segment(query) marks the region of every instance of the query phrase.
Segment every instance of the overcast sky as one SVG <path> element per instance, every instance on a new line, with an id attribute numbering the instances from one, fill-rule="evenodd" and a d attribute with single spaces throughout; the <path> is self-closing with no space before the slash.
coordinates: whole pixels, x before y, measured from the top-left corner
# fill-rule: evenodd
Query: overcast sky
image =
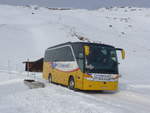
<path id="1" fill-rule="evenodd" d="M 127 6 L 144 7 L 150 7 L 150 0 L 0 0 L 0 4 L 4 4 L 21 5 L 36 5 L 48 7 L 58 7 L 75 8 L 92 9 L 96 9 L 102 7 L 120 6 Z"/>

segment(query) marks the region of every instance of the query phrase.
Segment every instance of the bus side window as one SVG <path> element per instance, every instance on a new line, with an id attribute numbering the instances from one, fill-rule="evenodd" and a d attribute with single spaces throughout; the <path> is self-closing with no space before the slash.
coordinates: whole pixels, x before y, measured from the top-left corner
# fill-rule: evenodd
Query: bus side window
<path id="1" fill-rule="evenodd" d="M 74 58 L 70 47 L 66 46 L 66 47 L 59 48 L 57 49 L 47 50 L 45 54 L 45 61 L 52 61 L 50 62 L 57 61 L 74 61 Z"/>
<path id="2" fill-rule="evenodd" d="M 55 54 L 56 56 L 55 55 L 56 61 L 74 61 L 74 58 L 70 47 L 66 46 L 68 47 L 63 47 L 55 50 Z"/>

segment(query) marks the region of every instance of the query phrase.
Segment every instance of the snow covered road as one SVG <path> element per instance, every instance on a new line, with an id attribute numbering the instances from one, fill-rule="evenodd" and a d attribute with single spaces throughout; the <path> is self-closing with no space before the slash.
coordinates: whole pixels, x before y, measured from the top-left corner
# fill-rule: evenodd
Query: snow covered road
<path id="1" fill-rule="evenodd" d="M 11 74 L 11 80 L 9 74 L 5 73 L 0 73 L 0 75 L 4 75 L 5 74 L 5 81 L 1 81 L 0 88 L 0 113 L 28 113 L 26 112 L 35 113 L 127 113 L 125 112 L 132 113 L 144 113 L 149 113 L 150 109 L 150 97 L 149 95 L 145 95 L 128 90 L 123 89 L 123 88 L 116 92 L 112 92 L 84 91 L 73 91 L 68 89 L 68 88 L 58 85 L 54 84 L 50 84 L 46 81 L 40 78 L 39 79 L 39 74 L 35 75 L 37 80 L 44 82 L 46 84 L 46 88 L 30 89 L 28 87 L 23 84 L 23 78 L 26 78 L 27 74 Z"/>
<path id="2" fill-rule="evenodd" d="M 121 92 L 117 92 L 114 94 L 105 93 L 99 94 L 89 94 L 92 96 L 96 97 L 96 99 L 99 99 L 102 103 L 103 101 L 113 106 L 119 107 L 120 108 L 124 110 L 124 112 L 126 112 L 137 113 L 138 110 L 138 113 L 147 113 L 150 111 L 149 105 L 150 107 L 150 96 L 147 96 L 139 94 L 134 92 L 128 91 L 119 91 Z"/>

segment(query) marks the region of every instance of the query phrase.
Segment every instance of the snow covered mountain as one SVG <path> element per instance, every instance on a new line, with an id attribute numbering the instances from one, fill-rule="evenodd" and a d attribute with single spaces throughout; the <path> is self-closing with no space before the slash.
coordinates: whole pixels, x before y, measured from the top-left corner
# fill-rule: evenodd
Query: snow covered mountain
<path id="1" fill-rule="evenodd" d="M 143 70 L 148 73 L 149 71 L 149 66 L 150 62 L 149 59 L 150 53 L 149 55 L 150 48 L 149 43 L 150 39 L 148 38 L 150 31 L 149 27 L 150 23 L 149 18 L 150 20 L 150 9 L 142 8 L 115 8 L 107 9 L 103 8 L 98 10 L 91 11 L 87 10 L 52 10 L 44 8 L 40 8 L 35 6 L 29 7 L 22 7 L 4 6 L 0 5 L 0 32 L 1 38 L 0 45 L 1 57 L 0 55 L 1 68 L 7 69 L 8 64 L 8 60 L 13 71 L 16 68 L 20 68 L 21 62 L 27 59 L 35 60 L 43 56 L 45 49 L 50 46 L 58 44 L 64 42 L 76 40 L 76 37 L 72 35 L 74 32 L 78 34 L 96 41 L 102 41 L 102 43 L 106 43 L 118 47 L 124 48 L 127 53 L 127 57 L 125 61 L 121 62 L 120 69 L 123 74 L 127 74 L 127 71 L 134 75 L 135 71 L 140 71 L 136 75 L 141 78 L 143 74 Z M 5 66 L 6 68 L 2 67 Z"/>
<path id="2" fill-rule="evenodd" d="M 117 47 L 124 48 L 126 51 L 126 58 L 123 62 L 120 58 L 120 72 L 122 76 L 120 83 L 120 91 L 116 94 L 99 96 L 99 94 L 93 94 L 92 97 L 86 96 L 86 99 L 83 99 L 84 95 L 77 94 L 78 96 L 72 92 L 71 92 L 66 89 L 63 94 L 59 90 L 63 90 L 63 88 L 55 88 L 55 86 L 51 86 L 52 91 L 47 88 L 42 90 L 42 95 L 36 92 L 41 92 L 41 90 L 35 90 L 27 92 L 22 96 L 22 94 L 9 95 L 7 100 L 6 96 L 5 99 L 0 98 L 1 101 L 0 104 L 6 104 L 5 101 L 9 103 L 9 98 L 12 102 L 8 108 L 12 105 L 17 105 L 18 108 L 11 106 L 16 110 L 13 112 L 19 111 L 19 106 L 24 108 L 33 104 L 33 109 L 39 106 L 34 103 L 36 99 L 43 104 L 52 105 L 49 101 L 43 100 L 41 99 L 52 99 L 52 97 L 45 93 L 49 90 L 53 96 L 63 103 L 66 101 L 59 98 L 71 99 L 75 96 L 73 103 L 78 102 L 75 100 L 80 99 L 81 101 L 76 109 L 78 109 L 86 103 L 93 102 L 87 105 L 91 108 L 85 107 L 83 111 L 78 110 L 72 113 L 79 112 L 84 113 L 89 110 L 93 113 L 96 113 L 101 110 L 104 112 L 118 112 L 116 113 L 124 112 L 122 113 L 129 112 L 133 113 L 135 112 L 146 113 L 150 110 L 148 106 L 150 105 L 149 99 L 150 89 L 149 71 L 150 63 L 150 46 L 149 44 L 150 40 L 149 36 L 150 36 L 150 8 L 137 8 L 133 7 L 117 8 L 118 7 L 110 8 L 101 8 L 97 10 L 89 11 L 91 10 L 83 10 L 79 9 L 73 10 L 55 10 L 34 6 L 27 6 L 29 7 L 21 6 L 14 6 L 0 5 L 0 71 L 2 71 L 0 75 L 0 80 L 1 82 L 0 87 L 4 90 L 14 85 L 7 85 L 15 82 L 15 83 L 19 91 L 20 91 L 18 87 L 22 87 L 17 84 L 23 79 L 17 79 L 7 82 L 3 83 L 5 74 L 8 81 L 7 74 L 4 73 L 4 70 L 24 70 L 22 62 L 28 58 L 31 60 L 35 60 L 43 56 L 45 49 L 51 46 L 64 42 L 77 40 L 73 33 L 77 33 L 79 35 L 90 38 L 91 40 L 100 41 L 107 44 L 113 45 Z M 69 104 L 73 105 L 75 104 L 68 103 L 61 107 L 60 103 L 56 102 L 57 106 L 59 104 L 60 109 L 56 111 L 61 113 L 61 109 L 65 109 Z M 2 109 L 5 113 L 7 112 L 5 108 L 7 106 L 0 106 L 0 112 Z M 43 105 L 35 112 L 42 112 L 42 109 L 46 109 Z M 29 104 L 27 100 L 22 100 L 21 98 L 26 98 L 33 101 Z M 56 112 L 52 110 L 48 109 L 47 110 L 42 113 L 49 112 Z M 15 99 L 21 100 L 19 104 L 15 103 Z M 66 94 L 70 94 L 72 95 L 66 98 Z M 20 103 L 22 102 L 26 102 L 26 106 Z M 4 93 L 1 93 L 2 97 L 8 92 Z M 75 108 L 72 107 L 67 110 L 72 110 Z M 20 112 L 26 113 L 30 108 L 25 111 Z M 25 92 L 28 89 L 24 88 Z M 58 93 L 58 96 L 53 94 Z M 35 99 L 30 97 L 35 96 Z M 94 110 L 90 107 L 93 106 Z M 16 95 L 19 98 L 15 98 Z M 100 108 L 98 106 L 104 106 Z M 70 112 L 66 111 L 62 111 L 65 112 Z M 36 111 L 32 111 L 33 113 Z M 91 101 L 87 100 L 90 99 Z"/>

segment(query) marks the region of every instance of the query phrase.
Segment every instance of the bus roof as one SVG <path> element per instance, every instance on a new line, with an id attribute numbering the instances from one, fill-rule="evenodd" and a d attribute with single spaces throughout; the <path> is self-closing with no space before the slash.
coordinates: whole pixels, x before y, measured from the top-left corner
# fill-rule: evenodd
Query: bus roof
<path id="1" fill-rule="evenodd" d="M 68 42 L 60 44 L 47 48 L 50 49 L 62 46 L 67 45 L 71 45 L 71 46 L 76 44 L 87 45 L 85 44 L 90 45 L 99 45 L 108 46 L 114 48 L 116 48 L 114 46 L 105 44 L 98 43 L 90 42 Z"/>

